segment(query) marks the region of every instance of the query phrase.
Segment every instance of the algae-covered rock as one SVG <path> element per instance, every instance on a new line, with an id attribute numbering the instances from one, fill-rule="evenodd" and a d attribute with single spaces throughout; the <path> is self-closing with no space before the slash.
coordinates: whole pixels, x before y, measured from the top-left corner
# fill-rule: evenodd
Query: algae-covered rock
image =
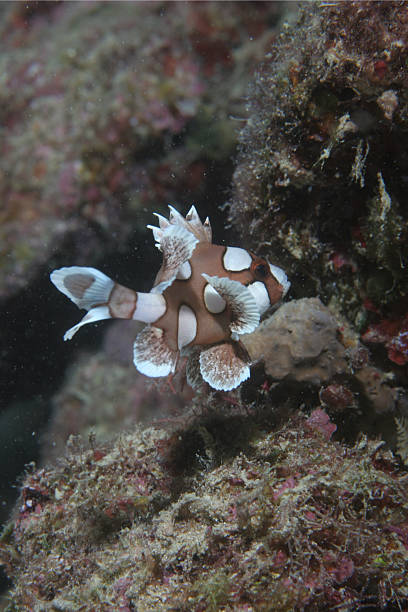
<path id="1" fill-rule="evenodd" d="M 94 439 L 88 450 L 72 439 L 65 460 L 57 467 L 35 471 L 26 475 L 16 515 L 1 537 L 0 556 L 14 582 L 10 609 L 43 611 L 184 610 L 194 612 L 206 610 L 294 610 L 315 611 L 332 609 L 355 610 L 361 605 L 379 606 L 408 600 L 408 580 L 406 572 L 408 504 L 405 472 L 400 470 L 393 456 L 378 443 L 362 439 L 352 448 L 330 440 L 334 427 L 321 409 L 308 418 L 298 415 L 278 431 L 254 430 L 254 421 L 225 419 L 168 430 L 145 429 L 122 435 L 110 446 L 100 447 Z M 242 443 L 226 458 L 224 437 L 227 432 Z"/>
<path id="2" fill-rule="evenodd" d="M 408 245 L 406 196 L 408 115 L 408 36 L 406 3 L 398 1 L 382 2 L 351 1 L 326 3 L 303 3 L 298 23 L 287 26 L 265 57 L 248 98 L 249 118 L 240 135 L 241 152 L 235 173 L 233 196 L 230 203 L 230 217 L 235 225 L 249 228 L 248 236 L 283 265 L 292 281 L 292 290 L 296 297 L 319 295 L 325 304 L 334 299 L 351 322 L 363 326 L 377 308 L 382 316 L 389 316 L 390 308 L 408 295 Z"/>

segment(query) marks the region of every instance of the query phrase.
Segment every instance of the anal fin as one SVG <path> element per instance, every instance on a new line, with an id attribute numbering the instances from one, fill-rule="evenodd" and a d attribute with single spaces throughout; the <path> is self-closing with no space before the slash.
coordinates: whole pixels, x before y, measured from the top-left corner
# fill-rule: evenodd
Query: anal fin
<path id="1" fill-rule="evenodd" d="M 134 364 L 137 370 L 143 374 L 150 377 L 163 377 L 175 372 L 179 352 L 171 349 L 166 343 L 163 330 L 154 326 L 147 325 L 138 335 L 134 343 Z"/>

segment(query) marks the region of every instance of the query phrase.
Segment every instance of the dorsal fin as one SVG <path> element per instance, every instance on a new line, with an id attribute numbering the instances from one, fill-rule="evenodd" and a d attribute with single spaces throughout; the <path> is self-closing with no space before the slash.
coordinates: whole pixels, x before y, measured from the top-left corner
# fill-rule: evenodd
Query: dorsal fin
<path id="1" fill-rule="evenodd" d="M 195 207 L 192 205 L 185 218 L 173 206 L 169 205 L 170 213 L 168 221 L 164 216 L 157 213 L 154 213 L 159 222 L 159 228 L 149 225 L 148 226 L 153 232 L 156 243 L 160 247 L 162 233 L 169 225 L 174 226 L 182 227 L 195 236 L 199 242 L 206 242 L 211 243 L 212 239 L 212 232 L 210 223 L 208 218 L 202 223 Z"/>
<path id="2" fill-rule="evenodd" d="M 227 303 L 231 310 L 232 316 L 232 321 L 230 325 L 231 332 L 238 335 L 250 333 L 259 325 L 260 319 L 259 309 L 253 296 L 245 285 L 237 281 L 232 280 L 226 277 L 210 276 L 204 273 L 202 275 L 205 279 L 219 294 Z"/>
<path id="3" fill-rule="evenodd" d="M 174 280 L 180 267 L 191 258 L 196 245 L 199 241 L 191 232 L 181 225 L 173 225 L 169 224 L 165 229 L 151 228 L 155 230 L 155 239 L 160 231 L 159 241 L 157 243 L 158 248 L 163 252 L 163 261 L 162 266 L 157 276 L 152 292 L 157 293 L 162 293 Z"/>
<path id="4" fill-rule="evenodd" d="M 186 220 L 189 225 L 196 236 L 201 242 L 207 242 L 211 243 L 212 239 L 212 231 L 208 216 L 205 220 L 203 224 L 194 205 L 191 207 L 186 216 Z"/>

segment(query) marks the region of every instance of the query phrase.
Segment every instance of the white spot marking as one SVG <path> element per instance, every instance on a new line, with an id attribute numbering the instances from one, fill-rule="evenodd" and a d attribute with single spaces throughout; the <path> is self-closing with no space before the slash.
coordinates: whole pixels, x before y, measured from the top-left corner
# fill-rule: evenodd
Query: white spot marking
<path id="1" fill-rule="evenodd" d="M 166 303 L 165 299 L 161 294 L 155 293 L 139 293 L 138 291 L 137 296 L 136 306 L 132 319 L 148 323 L 152 323 L 158 320 L 162 316 L 163 316 L 166 310 Z"/>
<path id="2" fill-rule="evenodd" d="M 196 336 L 197 330 L 197 322 L 195 314 L 191 308 L 183 304 L 179 309 L 178 324 L 178 348 L 181 349 L 189 344 L 193 341 Z"/>
<path id="3" fill-rule="evenodd" d="M 270 269 L 271 272 L 274 277 L 282 286 L 283 287 L 283 291 L 282 298 L 285 296 L 289 289 L 291 284 L 288 279 L 284 271 L 280 268 L 268 262 Z"/>
<path id="4" fill-rule="evenodd" d="M 238 272 L 250 268 L 252 261 L 250 254 L 244 249 L 237 247 L 227 247 L 226 251 L 223 258 L 223 263 L 226 270 Z"/>
<path id="5" fill-rule="evenodd" d="M 254 298 L 259 309 L 260 315 L 267 311 L 270 306 L 270 301 L 268 293 L 264 283 L 260 281 L 256 281 L 249 285 L 248 289 Z"/>
<path id="6" fill-rule="evenodd" d="M 179 280 L 186 280 L 190 278 L 192 273 L 191 264 L 187 261 L 185 261 L 179 268 L 176 277 Z"/>
<path id="7" fill-rule="evenodd" d="M 205 305 L 208 311 L 215 314 L 223 312 L 226 306 L 226 302 L 210 284 L 206 284 L 204 291 L 204 299 Z"/>
<path id="8" fill-rule="evenodd" d="M 258 307 L 254 298 L 247 287 L 240 282 L 232 280 L 227 277 L 220 277 L 212 276 L 202 273 L 202 275 L 205 279 L 226 301 L 231 309 L 232 319 L 229 327 L 231 332 L 240 334 L 251 333 L 259 324 L 260 315 Z"/>

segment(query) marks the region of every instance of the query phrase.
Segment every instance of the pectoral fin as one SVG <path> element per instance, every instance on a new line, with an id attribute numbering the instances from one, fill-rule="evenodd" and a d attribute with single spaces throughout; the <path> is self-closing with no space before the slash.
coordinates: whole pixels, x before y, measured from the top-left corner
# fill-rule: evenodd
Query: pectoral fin
<path id="1" fill-rule="evenodd" d="M 200 353 L 199 361 L 201 374 L 204 380 L 212 387 L 217 390 L 230 391 L 238 386 L 250 376 L 249 362 L 245 359 L 244 355 L 238 355 L 238 346 L 230 343 L 223 343 L 204 350 Z"/>
<path id="2" fill-rule="evenodd" d="M 231 332 L 238 335 L 250 333 L 259 325 L 260 317 L 259 309 L 253 296 L 246 286 L 239 282 L 225 277 L 210 276 L 204 273 L 202 275 L 209 284 L 227 303 L 231 310 L 232 318 L 230 326 Z"/>

